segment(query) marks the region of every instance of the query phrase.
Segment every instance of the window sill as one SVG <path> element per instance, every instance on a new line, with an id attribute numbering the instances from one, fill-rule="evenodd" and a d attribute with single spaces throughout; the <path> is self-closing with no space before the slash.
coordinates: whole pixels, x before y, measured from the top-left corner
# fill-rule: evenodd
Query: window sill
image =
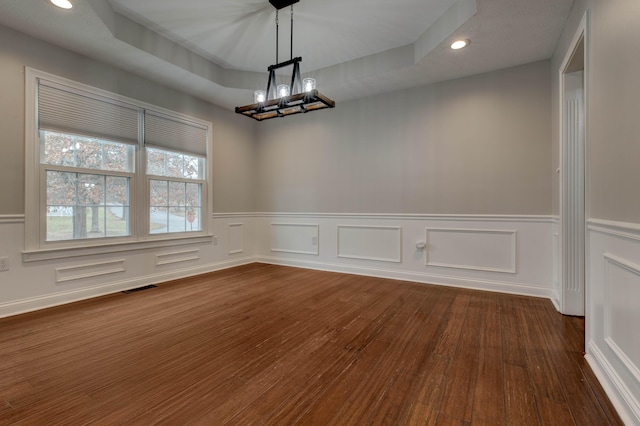
<path id="1" fill-rule="evenodd" d="M 213 235 L 200 235 L 193 236 L 156 239 L 140 241 L 105 244 L 98 246 L 84 246 L 64 247 L 30 250 L 25 250 L 22 254 L 23 262 L 34 262 L 57 259 L 70 258 L 95 255 L 133 251 L 181 245 L 212 243 L 213 239 Z"/>

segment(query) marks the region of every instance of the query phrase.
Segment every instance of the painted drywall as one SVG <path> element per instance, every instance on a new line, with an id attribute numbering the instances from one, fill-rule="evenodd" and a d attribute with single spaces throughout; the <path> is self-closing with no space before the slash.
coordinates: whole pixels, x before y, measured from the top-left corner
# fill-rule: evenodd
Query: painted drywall
<path id="1" fill-rule="evenodd" d="M 624 222 L 640 223 L 640 197 L 634 196 L 640 177 L 638 162 L 640 151 L 638 140 L 640 133 L 640 122 L 636 118 L 640 103 L 640 86 L 637 80 L 640 69 L 640 33 L 637 29 L 640 24 L 640 3 L 621 0 L 602 2 L 587 0 L 576 0 L 564 32 L 552 61 L 554 100 L 558 92 L 557 72 L 569 44 L 584 13 L 588 9 L 591 15 L 588 78 L 587 84 L 590 109 L 589 113 L 587 151 L 588 158 L 587 217 Z M 554 164 L 556 168 L 559 145 L 557 107 L 554 103 L 553 132 L 553 144 Z M 554 206 L 557 205 L 559 183 L 554 179 Z M 555 206 L 554 213 L 559 211 Z"/>
<path id="2" fill-rule="evenodd" d="M 265 212 L 318 212 L 440 214 L 551 214 L 551 179 L 548 172 L 551 155 L 551 81 L 548 60 L 535 63 L 390 94 L 340 104 L 333 110 L 325 110 L 306 115 L 260 123 L 257 150 L 256 208 Z"/>
<path id="3" fill-rule="evenodd" d="M 253 211 L 254 149 L 256 125 L 229 111 L 103 63 L 90 59 L 7 28 L 0 26 L 0 99 L 0 121 L 2 154 L 0 158 L 0 185 L 0 215 L 24 214 L 24 96 L 24 66 L 31 67 L 149 103 L 213 122 L 213 152 L 211 156 L 213 175 L 213 198 L 214 212 Z"/>

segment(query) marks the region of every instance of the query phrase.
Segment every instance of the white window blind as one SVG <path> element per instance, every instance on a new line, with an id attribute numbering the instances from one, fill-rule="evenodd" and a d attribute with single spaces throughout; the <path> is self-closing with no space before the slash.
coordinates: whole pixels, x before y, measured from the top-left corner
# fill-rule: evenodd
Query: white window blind
<path id="1" fill-rule="evenodd" d="M 203 156 L 206 156 L 207 136 L 207 127 L 191 122 L 169 117 L 156 112 L 149 111 L 145 111 L 145 145 L 148 145 L 171 150 Z"/>
<path id="2" fill-rule="evenodd" d="M 64 133 L 69 133 L 132 144 L 138 144 L 138 131 L 139 111 L 137 107 L 72 88 L 45 80 L 39 78 L 38 91 L 38 126 L 40 130 L 45 130 Z"/>

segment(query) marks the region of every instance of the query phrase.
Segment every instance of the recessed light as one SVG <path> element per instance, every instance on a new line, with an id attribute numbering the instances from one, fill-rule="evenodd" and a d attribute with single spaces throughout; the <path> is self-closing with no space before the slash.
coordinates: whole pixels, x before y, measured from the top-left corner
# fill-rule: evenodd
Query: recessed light
<path id="1" fill-rule="evenodd" d="M 460 39 L 462 40 L 457 40 L 452 43 L 450 47 L 454 50 L 458 50 L 463 48 L 469 45 L 470 44 L 470 40 L 466 39 Z"/>
<path id="2" fill-rule="evenodd" d="M 50 0 L 52 4 L 53 4 L 58 7 L 64 9 L 70 9 L 74 6 L 73 5 L 69 0 Z"/>

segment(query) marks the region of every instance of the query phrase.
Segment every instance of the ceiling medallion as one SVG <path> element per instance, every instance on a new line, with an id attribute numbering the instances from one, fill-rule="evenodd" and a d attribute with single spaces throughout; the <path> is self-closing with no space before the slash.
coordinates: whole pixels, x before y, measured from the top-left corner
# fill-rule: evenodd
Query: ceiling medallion
<path id="1" fill-rule="evenodd" d="M 276 9 L 276 64 L 268 66 L 269 76 L 266 90 L 255 90 L 253 104 L 234 108 L 236 112 L 260 121 L 323 109 L 335 107 L 335 102 L 322 94 L 316 89 L 316 81 L 312 78 L 301 79 L 300 68 L 301 57 L 293 57 L 293 4 L 300 0 L 268 0 Z M 280 62 L 278 49 L 279 43 L 279 20 L 278 16 L 279 10 L 287 6 L 291 6 L 291 56 L 289 61 Z M 292 67 L 291 81 L 290 85 L 283 84 L 277 85 L 276 80 L 276 70 L 286 67 Z"/>

